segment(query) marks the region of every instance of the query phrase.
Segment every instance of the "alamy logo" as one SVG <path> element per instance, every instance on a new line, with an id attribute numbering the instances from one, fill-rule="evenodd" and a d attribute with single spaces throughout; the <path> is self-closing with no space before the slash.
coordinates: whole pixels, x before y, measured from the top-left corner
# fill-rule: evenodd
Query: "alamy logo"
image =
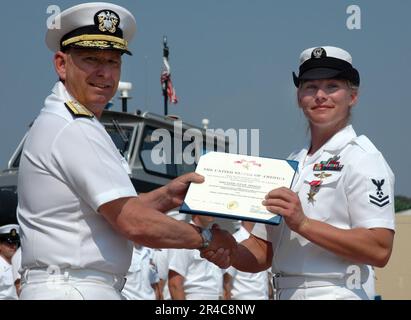
<path id="1" fill-rule="evenodd" d="M 351 15 L 347 18 L 346 23 L 346 27 L 350 30 L 360 30 L 361 28 L 361 8 L 357 5 L 351 5 L 347 7 L 346 13 Z"/>
<path id="2" fill-rule="evenodd" d="M 48 18 L 46 24 L 47 22 L 47 28 L 51 30 L 56 29 L 61 29 L 61 23 L 59 15 L 61 11 L 59 6 L 55 5 L 51 5 L 47 7 L 47 11 L 45 11 L 49 14 L 51 14 Z"/>
<path id="3" fill-rule="evenodd" d="M 259 129 L 239 129 L 238 131 L 232 128 L 226 130 L 220 129 L 206 129 L 204 137 L 202 131 L 195 128 L 191 128 L 183 132 L 183 125 L 182 121 L 175 121 L 173 131 L 171 132 L 165 129 L 158 129 L 154 130 L 150 138 L 150 142 L 158 142 L 151 151 L 151 162 L 157 165 L 164 164 L 182 164 L 191 165 L 198 162 L 201 155 L 207 151 L 214 151 L 244 154 L 250 153 L 250 155 L 259 157 Z M 204 145 L 208 146 L 205 151 L 203 148 Z"/>
<path id="4" fill-rule="evenodd" d="M 347 278 L 346 283 L 347 288 L 351 290 L 357 289 L 361 289 L 362 286 L 361 281 L 361 270 L 359 266 L 357 265 L 349 265 L 346 271 L 347 275 L 348 274 Z"/>

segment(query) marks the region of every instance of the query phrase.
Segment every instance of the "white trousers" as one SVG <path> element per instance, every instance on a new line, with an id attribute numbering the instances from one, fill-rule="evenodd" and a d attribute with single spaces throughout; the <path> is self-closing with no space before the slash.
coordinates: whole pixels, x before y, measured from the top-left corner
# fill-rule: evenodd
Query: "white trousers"
<path id="1" fill-rule="evenodd" d="M 186 296 L 186 300 L 219 300 L 219 296 L 215 294 L 216 295 L 210 294 L 201 294 L 191 293 L 193 294 L 187 293 Z"/>
<path id="2" fill-rule="evenodd" d="M 122 300 L 123 298 L 120 292 L 124 283 L 123 278 L 113 275 L 92 270 L 76 270 L 68 269 L 62 270 L 61 274 L 49 274 L 46 270 L 40 269 L 41 270 L 27 270 L 23 273 L 22 280 L 22 289 L 20 299 L 25 300 Z"/>
<path id="3" fill-rule="evenodd" d="M 325 286 L 323 287 L 301 288 L 297 288 L 277 289 L 276 294 L 276 299 L 279 300 L 370 300 L 366 292 L 363 288 L 357 289 L 349 289 L 344 286 Z"/>

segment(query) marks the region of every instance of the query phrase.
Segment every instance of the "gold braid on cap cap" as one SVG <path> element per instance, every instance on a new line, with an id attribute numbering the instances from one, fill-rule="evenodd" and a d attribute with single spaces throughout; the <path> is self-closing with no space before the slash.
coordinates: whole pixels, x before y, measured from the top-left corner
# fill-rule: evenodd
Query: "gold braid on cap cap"
<path id="1" fill-rule="evenodd" d="M 127 41 L 118 37 L 113 36 L 109 35 L 105 35 L 85 34 L 86 35 L 75 36 L 77 37 L 70 38 L 62 42 L 62 48 L 72 44 L 78 45 L 84 47 L 101 47 L 108 48 L 112 47 L 116 49 L 128 50 L 127 45 L 128 45 Z"/>

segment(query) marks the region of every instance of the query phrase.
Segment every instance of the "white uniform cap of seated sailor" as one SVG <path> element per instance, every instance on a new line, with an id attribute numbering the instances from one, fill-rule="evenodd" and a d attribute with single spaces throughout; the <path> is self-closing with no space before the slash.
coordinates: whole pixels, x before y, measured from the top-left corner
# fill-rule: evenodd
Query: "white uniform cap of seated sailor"
<path id="1" fill-rule="evenodd" d="M 0 235 L 6 235 L 10 234 L 13 229 L 15 230 L 18 235 L 19 233 L 19 225 L 15 224 L 9 224 L 0 227 Z"/>
<path id="2" fill-rule="evenodd" d="M 49 49 L 55 52 L 66 49 L 70 47 L 100 49 L 118 50 L 124 53 L 131 54 L 128 50 L 128 44 L 132 39 L 136 31 L 136 22 L 134 16 L 126 9 L 118 5 L 104 2 L 93 2 L 76 5 L 63 11 L 54 18 L 54 21 L 48 29 L 46 35 L 46 43 Z M 59 25 L 61 28 L 54 28 Z"/>
<path id="3" fill-rule="evenodd" d="M 14 243 L 19 242 L 20 237 L 19 236 L 19 225 L 15 224 L 9 224 L 0 227 L 0 241 L 6 241 L 10 243 Z"/>
<path id="4" fill-rule="evenodd" d="M 353 67 L 352 62 L 353 60 L 351 55 L 347 51 L 337 47 L 329 46 L 324 46 L 320 47 L 314 47 L 304 50 L 300 55 L 299 75 L 293 74 L 294 84 L 298 87 L 301 80 L 309 80 L 330 79 L 334 78 L 339 79 L 344 79 L 348 80 L 358 87 L 360 83 L 360 77 L 358 71 Z"/>

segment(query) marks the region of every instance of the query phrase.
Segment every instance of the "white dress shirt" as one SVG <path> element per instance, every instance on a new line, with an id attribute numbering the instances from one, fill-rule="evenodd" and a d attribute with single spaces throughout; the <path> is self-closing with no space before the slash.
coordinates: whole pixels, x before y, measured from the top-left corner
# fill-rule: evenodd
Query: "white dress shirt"
<path id="1" fill-rule="evenodd" d="M 341 229 L 364 228 L 385 228 L 394 230 L 394 175 L 381 153 L 376 148 L 366 136 L 357 136 L 350 124 L 337 133 L 312 156 L 306 157 L 310 144 L 298 152 L 292 154 L 289 159 L 298 161 L 299 165 L 297 174 L 292 189 L 298 193 L 305 215 L 310 218 L 324 222 Z M 361 271 L 361 278 L 363 282 L 368 279 L 369 273 L 367 265 L 355 263 L 333 253 L 311 242 L 288 228 L 283 221 L 280 226 L 270 226 L 257 224 L 251 232 L 258 237 L 273 242 L 274 257 L 273 262 L 273 273 L 280 273 L 284 275 L 300 275 L 327 278 L 344 278 L 356 265 Z M 325 163 L 334 157 L 338 157 L 337 162 L 341 166 L 340 170 L 318 170 L 322 162 Z M 313 190 L 309 183 L 316 180 L 323 180 L 310 201 L 309 193 Z M 323 171 L 325 175 L 322 179 L 318 176 Z"/>
<path id="2" fill-rule="evenodd" d="M 18 298 L 16 290 L 14 283 L 13 276 L 12 265 L 7 262 L 1 255 L 0 257 L 0 300 L 17 300 Z"/>
<path id="3" fill-rule="evenodd" d="M 125 275 L 130 264 L 132 253 L 132 243 L 119 234 L 97 210 L 101 205 L 118 198 L 136 196 L 135 190 L 128 175 L 128 165 L 119 152 L 102 124 L 95 118 L 73 116 L 65 105 L 66 101 L 74 101 L 62 83 L 58 82 L 45 102 L 45 106 L 31 128 L 24 146 L 21 158 L 18 182 L 19 190 L 18 217 L 21 230 L 22 254 L 22 268 L 52 268 L 92 269 L 118 275 Z"/>

